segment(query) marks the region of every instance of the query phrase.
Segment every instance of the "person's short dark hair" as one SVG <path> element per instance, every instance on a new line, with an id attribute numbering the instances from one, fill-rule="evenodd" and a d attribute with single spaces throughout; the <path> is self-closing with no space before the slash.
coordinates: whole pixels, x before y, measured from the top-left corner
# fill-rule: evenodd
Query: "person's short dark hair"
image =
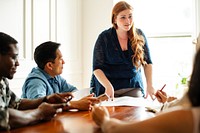
<path id="1" fill-rule="evenodd" d="M 14 38 L 7 34 L 2 32 L 0 32 L 0 53 L 1 55 L 5 55 L 9 52 L 11 47 L 10 48 L 10 44 L 17 44 L 18 43 Z"/>
<path id="2" fill-rule="evenodd" d="M 34 59 L 36 63 L 39 68 L 44 69 L 44 68 L 46 64 L 46 63 L 50 62 L 54 62 L 54 61 L 56 58 L 56 51 L 59 47 L 61 44 L 54 42 L 48 41 L 46 42 L 45 42 L 36 47 L 34 54 Z"/>

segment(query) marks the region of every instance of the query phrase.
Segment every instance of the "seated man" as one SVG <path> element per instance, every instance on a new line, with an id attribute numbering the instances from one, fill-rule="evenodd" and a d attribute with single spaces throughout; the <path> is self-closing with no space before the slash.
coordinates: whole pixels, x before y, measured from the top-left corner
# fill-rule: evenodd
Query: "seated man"
<path id="1" fill-rule="evenodd" d="M 66 109 L 69 96 L 73 96 L 69 93 L 55 94 L 43 97 L 33 100 L 24 99 L 20 99 L 11 91 L 9 87 L 7 78 L 11 80 L 16 72 L 17 67 L 19 66 L 18 57 L 18 51 L 17 42 L 15 39 L 8 35 L 4 33 L 0 32 L 0 86 L 0 130 L 8 130 L 12 128 L 22 127 L 23 126 L 32 124 L 37 123 L 44 120 L 48 120 L 54 117 L 58 110 L 57 109 L 65 107 Z M 51 103 L 53 104 L 48 104 Z"/>
<path id="2" fill-rule="evenodd" d="M 37 47 L 36 48 L 34 54 L 34 59 L 38 67 L 32 69 L 31 73 L 30 73 L 25 81 L 25 82 L 22 89 L 22 97 L 25 98 L 34 99 L 40 97 L 41 97 L 55 93 L 72 92 L 77 90 L 77 88 L 67 83 L 65 79 L 59 75 L 62 73 L 64 61 L 62 57 L 62 53 L 59 49 L 60 44 L 55 42 L 48 41 L 43 43 Z M 70 101 L 70 108 L 74 108 L 80 110 L 87 110 L 90 108 L 90 104 L 97 100 L 97 99 L 93 97 L 93 93 L 77 101 Z"/>

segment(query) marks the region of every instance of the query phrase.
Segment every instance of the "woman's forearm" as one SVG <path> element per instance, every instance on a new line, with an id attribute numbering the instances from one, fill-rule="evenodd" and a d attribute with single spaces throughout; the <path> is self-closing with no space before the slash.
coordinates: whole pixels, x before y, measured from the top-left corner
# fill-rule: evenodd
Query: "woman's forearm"
<path id="1" fill-rule="evenodd" d="M 104 86 L 104 88 L 112 88 L 112 85 L 104 73 L 101 69 L 96 69 L 94 72 L 94 74 L 95 76 L 102 86 Z"/>
<path id="2" fill-rule="evenodd" d="M 146 64 L 144 67 L 144 72 L 146 79 L 147 86 L 152 86 L 152 64 Z"/>

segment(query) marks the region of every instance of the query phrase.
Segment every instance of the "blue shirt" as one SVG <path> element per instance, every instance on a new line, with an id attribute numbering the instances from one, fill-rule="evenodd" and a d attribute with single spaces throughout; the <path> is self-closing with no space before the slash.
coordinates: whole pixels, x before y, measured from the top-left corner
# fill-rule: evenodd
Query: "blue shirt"
<path id="1" fill-rule="evenodd" d="M 120 44 L 118 40 L 116 31 L 114 28 L 110 28 L 110 29 L 103 31 L 99 36 L 95 44 L 94 50 L 93 53 L 93 71 L 97 69 L 101 69 L 104 73 L 113 86 L 115 90 L 121 89 L 124 88 L 141 88 L 143 91 L 143 84 L 141 72 L 141 67 L 137 70 L 135 66 L 133 65 L 132 60 L 132 56 L 134 52 L 131 47 L 131 43 L 129 39 L 128 42 L 128 50 L 126 51 L 122 51 Z M 100 84 L 94 75 L 92 75 L 91 86 L 92 87 L 94 87 L 93 91 L 97 96 L 105 92 L 105 88 Z M 137 29 L 137 33 L 143 36 L 145 41 L 144 50 L 144 58 L 147 63 L 148 64 L 152 64 L 150 53 L 148 45 L 147 40 L 143 32 L 139 29 Z"/>
<path id="2" fill-rule="evenodd" d="M 65 79 L 59 75 L 58 75 L 53 78 L 51 76 L 41 69 L 37 67 L 35 68 L 33 68 L 31 72 L 28 76 L 22 88 L 22 98 L 34 99 L 36 98 L 43 97 L 47 95 L 49 95 L 55 93 L 69 92 L 73 92 L 73 91 L 77 90 L 77 88 L 67 83 Z"/>

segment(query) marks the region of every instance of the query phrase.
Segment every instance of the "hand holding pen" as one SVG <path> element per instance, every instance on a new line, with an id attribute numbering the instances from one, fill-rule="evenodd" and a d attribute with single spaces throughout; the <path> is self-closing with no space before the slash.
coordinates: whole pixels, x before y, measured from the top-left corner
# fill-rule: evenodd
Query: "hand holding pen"
<path id="1" fill-rule="evenodd" d="M 153 99 L 153 100 L 157 99 L 159 102 L 164 103 L 166 102 L 168 98 L 167 99 L 167 94 L 162 90 L 165 88 L 166 84 L 164 84 L 164 85 L 161 89 L 156 92 L 155 97 L 157 98 Z"/>

